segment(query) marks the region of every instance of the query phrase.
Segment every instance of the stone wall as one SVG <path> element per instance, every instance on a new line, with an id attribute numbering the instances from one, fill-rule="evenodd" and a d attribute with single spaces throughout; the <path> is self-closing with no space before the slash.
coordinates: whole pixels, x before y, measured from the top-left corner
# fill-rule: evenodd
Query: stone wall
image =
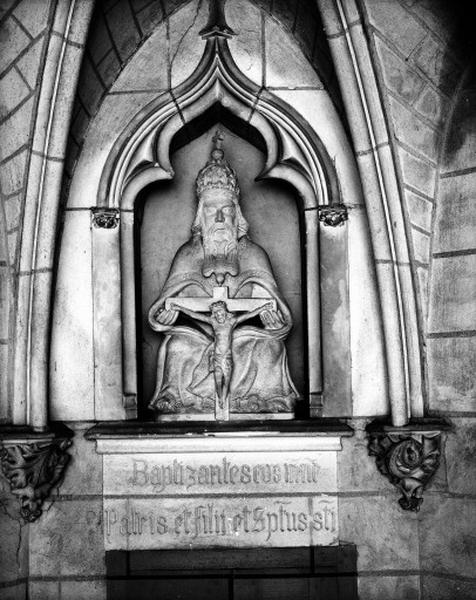
<path id="1" fill-rule="evenodd" d="M 421 326 L 425 331 L 428 309 L 428 276 L 430 257 L 434 205 L 436 201 L 438 172 L 445 117 L 450 107 L 452 95 L 464 68 L 464 59 L 454 41 L 458 26 L 457 14 L 444 2 L 415 2 L 403 1 L 362 2 L 362 9 L 371 43 L 382 96 L 387 112 L 386 116 L 392 137 L 392 143 L 401 189 L 401 195 L 408 228 L 413 271 L 419 293 Z"/>

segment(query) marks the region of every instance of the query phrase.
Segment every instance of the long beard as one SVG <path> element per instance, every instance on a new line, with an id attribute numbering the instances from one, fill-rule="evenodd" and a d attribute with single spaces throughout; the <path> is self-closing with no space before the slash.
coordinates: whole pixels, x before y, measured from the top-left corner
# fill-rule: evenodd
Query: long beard
<path id="1" fill-rule="evenodd" d="M 214 222 L 206 231 L 202 231 L 202 237 L 204 253 L 204 259 L 202 267 L 202 273 L 205 277 L 209 277 L 214 274 L 219 285 L 222 284 L 227 273 L 234 277 L 239 273 L 237 228 L 228 226 L 223 230 L 216 230 L 217 225 Z"/>

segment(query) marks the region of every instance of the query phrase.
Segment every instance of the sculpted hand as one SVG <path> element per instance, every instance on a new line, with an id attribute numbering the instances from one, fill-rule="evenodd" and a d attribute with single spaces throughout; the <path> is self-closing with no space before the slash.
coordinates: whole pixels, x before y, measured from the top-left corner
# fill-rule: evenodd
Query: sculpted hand
<path id="1" fill-rule="evenodd" d="M 165 308 L 161 308 L 155 315 L 155 320 L 162 325 L 170 325 L 174 323 L 178 315 L 178 311 L 172 309 L 166 310 Z"/>
<path id="2" fill-rule="evenodd" d="M 274 310 L 266 308 L 267 304 L 264 310 L 260 313 L 260 317 L 263 324 L 265 328 L 271 330 L 275 330 L 280 329 L 285 326 L 285 322 L 279 310 Z"/>

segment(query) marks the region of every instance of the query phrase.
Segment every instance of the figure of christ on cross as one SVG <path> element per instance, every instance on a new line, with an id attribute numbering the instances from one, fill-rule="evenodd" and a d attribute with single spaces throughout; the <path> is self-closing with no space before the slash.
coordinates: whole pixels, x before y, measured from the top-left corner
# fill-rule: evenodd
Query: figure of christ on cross
<path id="1" fill-rule="evenodd" d="M 219 410 L 227 419 L 227 403 L 233 367 L 232 348 L 233 330 L 241 323 L 258 315 L 264 311 L 273 309 L 275 303 L 269 302 L 239 316 L 235 316 L 227 308 L 226 302 L 219 300 L 210 304 L 209 308 L 211 312 L 210 316 L 200 312 L 191 310 L 170 301 L 170 309 L 179 311 L 192 318 L 208 324 L 212 327 L 214 335 L 214 345 L 211 368 L 214 375 Z"/>

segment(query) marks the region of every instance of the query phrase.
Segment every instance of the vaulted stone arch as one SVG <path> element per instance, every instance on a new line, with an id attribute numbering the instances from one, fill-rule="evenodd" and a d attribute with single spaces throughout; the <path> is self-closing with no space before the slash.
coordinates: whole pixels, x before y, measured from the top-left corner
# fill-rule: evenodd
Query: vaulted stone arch
<path id="1" fill-rule="evenodd" d="M 414 288 L 408 250 L 408 244 L 396 169 L 373 63 L 360 15 L 359 3 L 354 0 L 318 0 L 342 93 L 347 113 L 366 203 L 380 295 L 388 373 L 388 390 L 394 425 L 405 425 L 411 416 L 423 416 L 423 395 L 421 350 Z"/>

